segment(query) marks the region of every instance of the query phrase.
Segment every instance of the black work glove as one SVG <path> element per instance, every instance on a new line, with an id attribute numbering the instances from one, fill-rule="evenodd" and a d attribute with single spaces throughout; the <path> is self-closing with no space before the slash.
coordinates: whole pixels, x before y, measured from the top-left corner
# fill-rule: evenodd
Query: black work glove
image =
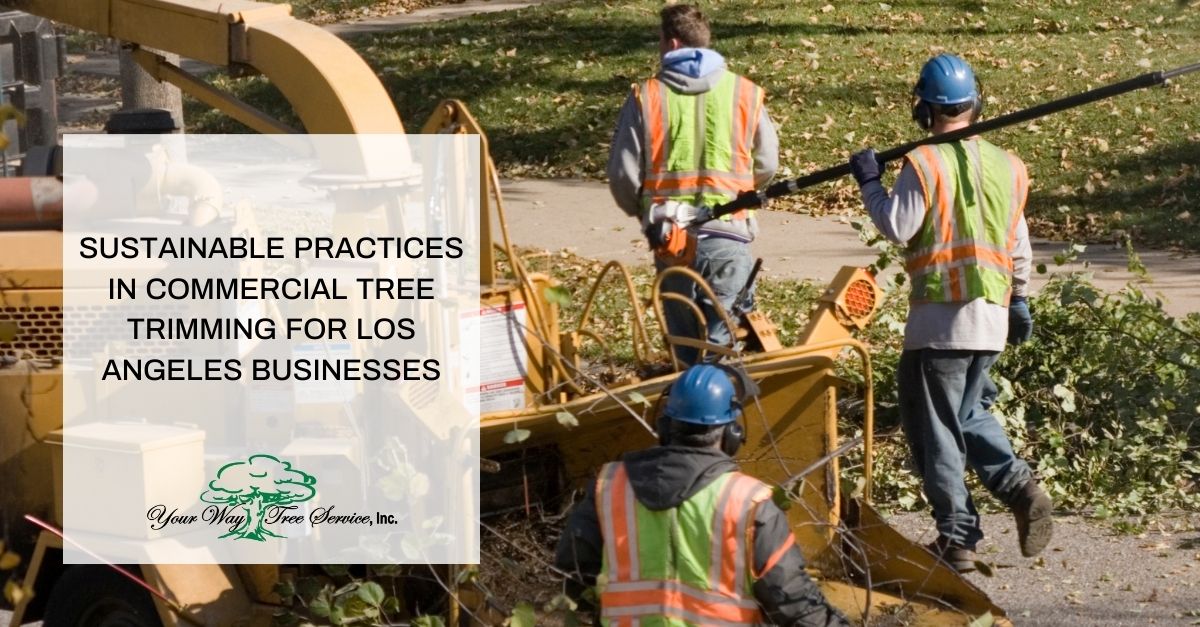
<path id="1" fill-rule="evenodd" d="M 878 160 L 875 152 L 872 148 L 868 148 L 852 155 L 849 161 L 853 176 L 860 187 L 872 181 L 878 181 L 881 177 L 881 165 Z"/>
<path id="2" fill-rule="evenodd" d="M 1009 327 L 1007 340 L 1009 344 L 1018 345 L 1030 339 L 1033 329 L 1033 320 L 1025 297 L 1013 297 L 1010 302 L 1009 309 Z"/>

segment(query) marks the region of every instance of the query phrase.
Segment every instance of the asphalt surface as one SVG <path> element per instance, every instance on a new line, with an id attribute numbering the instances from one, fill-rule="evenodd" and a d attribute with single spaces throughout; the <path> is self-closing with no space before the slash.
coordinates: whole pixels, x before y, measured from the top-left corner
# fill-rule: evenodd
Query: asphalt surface
<path id="1" fill-rule="evenodd" d="M 993 577 L 971 574 L 967 577 L 984 591 L 1008 614 L 1016 625 L 1050 626 L 1073 625 L 1200 625 L 1200 512 L 1163 515 L 1142 534 L 1116 534 L 1112 524 L 1068 515 L 1057 516 L 1054 539 L 1039 558 L 1022 558 L 1017 543 L 1015 526 L 1009 514 L 983 515 L 984 541 L 977 547 L 980 560 L 993 566 Z M 905 513 L 891 517 L 889 521 L 905 535 L 923 544 L 933 541 L 937 535 L 929 514 Z"/>

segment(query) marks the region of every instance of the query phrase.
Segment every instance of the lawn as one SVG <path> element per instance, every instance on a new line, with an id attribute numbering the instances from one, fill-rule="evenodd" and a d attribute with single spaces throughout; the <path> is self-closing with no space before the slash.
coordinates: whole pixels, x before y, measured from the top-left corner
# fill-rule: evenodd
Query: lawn
<path id="1" fill-rule="evenodd" d="M 853 151 L 868 145 L 883 148 L 920 137 L 908 115 L 911 84 L 925 58 L 942 51 L 958 52 L 975 66 L 986 95 L 985 115 L 996 115 L 1157 69 L 1165 69 L 1200 61 L 1200 3 L 1182 4 L 1166 0 L 1116 3 L 1075 0 L 930 2 L 926 0 L 829 3 L 824 0 L 755 0 L 702 3 L 714 26 L 714 47 L 727 56 L 731 67 L 767 88 L 768 104 L 781 133 L 784 176 L 838 164 Z M 530 9 L 440 23 L 352 41 L 386 84 L 409 128 L 415 130 L 440 98 L 463 98 L 488 131 L 496 158 L 507 176 L 602 176 L 615 115 L 631 83 L 656 71 L 657 12 L 662 2 L 569 0 Z M 1059 239 L 1110 240 L 1129 234 L 1140 244 L 1200 250 L 1195 203 L 1200 194 L 1200 73 L 1163 88 L 1138 92 L 995 133 L 989 138 L 1024 157 L 1034 178 L 1029 211 L 1035 234 Z M 858 210 L 852 182 L 844 180 L 806 192 L 776 207 L 819 214 Z M 252 102 L 278 113 L 282 105 L 260 81 L 245 80 L 233 86 Z M 202 131 L 233 128 L 210 115 L 200 118 Z"/>

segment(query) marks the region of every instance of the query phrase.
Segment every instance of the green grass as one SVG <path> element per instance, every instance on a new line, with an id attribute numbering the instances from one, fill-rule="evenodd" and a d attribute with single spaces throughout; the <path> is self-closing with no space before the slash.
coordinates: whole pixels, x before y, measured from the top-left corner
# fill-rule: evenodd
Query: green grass
<path id="1" fill-rule="evenodd" d="M 382 2 L 378 0 L 265 0 L 274 3 L 286 3 L 292 6 L 293 14 L 297 17 L 322 23 L 362 16 L 361 11 L 376 6 L 385 6 L 396 2 Z"/>
<path id="2" fill-rule="evenodd" d="M 733 69 L 754 79 L 769 91 L 768 105 L 780 130 L 785 176 L 838 164 L 853 151 L 868 145 L 884 148 L 917 138 L 922 134 L 909 119 L 909 90 L 924 59 L 943 50 L 960 53 L 974 65 L 987 97 L 986 115 L 996 115 L 1150 71 L 1200 61 L 1200 3 L 1183 6 L 1167 0 L 1111 3 L 1076 0 L 930 2 L 923 0 L 826 4 L 825 0 L 731 0 L 704 3 L 714 27 L 714 47 L 726 55 Z M 520 176 L 602 176 L 616 112 L 631 85 L 657 68 L 657 1 L 571 0 L 519 11 L 475 17 L 358 39 L 353 43 L 382 78 L 411 130 L 415 130 L 441 98 L 464 99 L 489 133 L 494 155 L 506 174 Z M 1200 229 L 1192 208 L 1200 192 L 1200 75 L 1191 75 L 1166 88 L 1138 92 L 993 134 L 990 139 L 1024 157 L 1034 178 L 1029 211 L 1035 234 L 1058 239 L 1109 239 L 1119 228 L 1143 244 L 1200 250 Z M 819 214 L 859 210 L 852 182 L 844 180 L 799 195 L 779 207 Z M 279 112 L 282 103 L 254 82 L 236 87 L 254 103 Z M 224 127 L 210 120 L 201 129 Z"/>

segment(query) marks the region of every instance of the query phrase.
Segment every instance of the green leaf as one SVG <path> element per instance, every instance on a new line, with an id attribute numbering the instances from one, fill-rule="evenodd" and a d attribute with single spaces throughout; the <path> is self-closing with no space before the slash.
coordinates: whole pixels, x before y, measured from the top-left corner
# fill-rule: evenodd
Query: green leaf
<path id="1" fill-rule="evenodd" d="M 513 429 L 506 433 L 502 441 L 507 444 L 513 444 L 522 442 L 528 439 L 531 435 L 531 431 L 514 427 Z"/>
<path id="2" fill-rule="evenodd" d="M 543 611 L 547 613 L 551 613 L 562 610 L 573 611 L 577 609 L 577 604 L 567 595 L 559 593 L 544 605 Z"/>
<path id="3" fill-rule="evenodd" d="M 401 612 L 401 601 L 396 597 L 390 596 L 385 599 L 381 605 L 381 609 L 388 614 L 393 614 Z"/>
<path id="4" fill-rule="evenodd" d="M 572 428 L 579 426 L 579 421 L 571 412 L 563 410 L 556 413 L 556 419 L 563 427 Z"/>
<path id="5" fill-rule="evenodd" d="M 775 505 L 785 512 L 792 507 L 793 502 L 782 486 L 774 486 L 772 489 L 772 499 Z"/>
<path id="6" fill-rule="evenodd" d="M 536 623 L 536 614 L 534 608 L 530 603 L 521 601 L 514 609 L 507 622 L 508 627 L 535 627 Z"/>
<path id="7" fill-rule="evenodd" d="M 1053 389 L 1054 395 L 1060 399 L 1060 406 L 1064 412 L 1071 413 L 1076 410 L 1075 398 L 1075 394 L 1072 390 L 1061 384 L 1056 384 Z"/>
<path id="8" fill-rule="evenodd" d="M 329 617 L 331 609 L 330 604 L 327 600 L 317 599 L 309 603 L 309 610 L 313 615 L 324 618 Z"/>
<path id="9" fill-rule="evenodd" d="M 977 617 L 968 624 L 967 627 L 991 627 L 995 624 L 995 620 L 989 611 Z"/>
<path id="10" fill-rule="evenodd" d="M 478 578 L 479 574 L 478 566 L 468 566 L 459 571 L 456 578 L 456 582 L 459 586 L 475 582 Z"/>
<path id="11" fill-rule="evenodd" d="M 295 589 L 297 596 L 305 600 L 316 598 L 319 594 L 324 585 L 322 581 L 316 577 L 301 577 L 295 581 Z"/>
<path id="12" fill-rule="evenodd" d="M 380 606 L 385 598 L 385 593 L 382 587 L 377 583 L 368 581 L 363 583 L 357 592 L 358 597 L 370 605 L 376 607 Z"/>
<path id="13" fill-rule="evenodd" d="M 416 618 L 412 621 L 413 627 L 445 627 L 445 622 L 440 616 L 434 615 L 424 615 Z"/>
<path id="14" fill-rule="evenodd" d="M 568 289 L 562 286 L 546 286 L 543 291 L 543 295 L 548 302 L 564 307 L 569 306 L 571 302 L 571 295 Z"/>
<path id="15" fill-rule="evenodd" d="M 649 407 L 650 403 L 646 397 L 642 394 L 636 391 L 629 393 L 629 400 L 633 403 L 640 404 L 644 407 Z"/>
<path id="16" fill-rule="evenodd" d="M 280 596 L 282 600 L 287 601 L 291 600 L 296 594 L 296 589 L 292 580 L 288 579 L 284 579 L 276 583 L 273 589 L 276 594 Z"/>

